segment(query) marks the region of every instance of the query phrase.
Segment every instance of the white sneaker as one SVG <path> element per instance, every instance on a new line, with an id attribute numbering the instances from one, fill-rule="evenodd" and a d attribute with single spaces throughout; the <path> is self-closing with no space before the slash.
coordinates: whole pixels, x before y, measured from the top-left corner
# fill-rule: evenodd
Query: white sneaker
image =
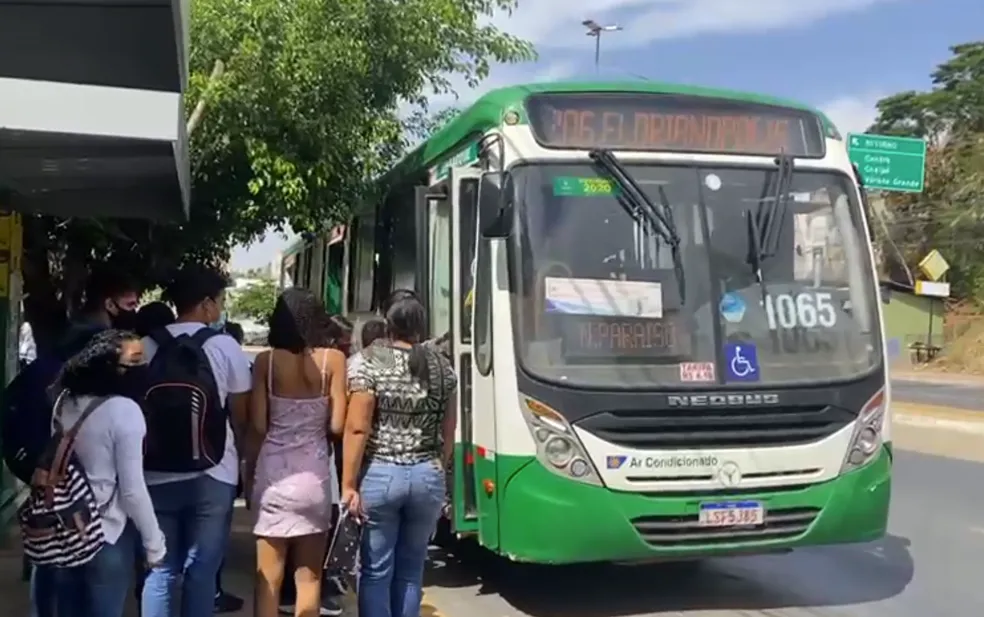
<path id="1" fill-rule="evenodd" d="M 293 616 L 295 612 L 295 605 L 279 605 L 278 610 L 279 614 Z"/>

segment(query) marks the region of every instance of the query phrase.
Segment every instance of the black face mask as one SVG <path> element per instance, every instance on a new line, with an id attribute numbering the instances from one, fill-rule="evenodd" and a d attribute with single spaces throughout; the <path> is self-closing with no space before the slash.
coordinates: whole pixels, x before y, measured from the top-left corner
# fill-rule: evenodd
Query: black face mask
<path id="1" fill-rule="evenodd" d="M 112 328 L 120 330 L 136 330 L 138 320 L 137 318 L 137 310 L 130 310 L 118 309 L 118 312 L 114 315 L 110 315 L 110 321 Z"/>
<path id="2" fill-rule="evenodd" d="M 122 366 L 123 370 L 119 374 L 119 382 L 121 392 L 139 402 L 146 393 L 146 388 L 148 380 L 148 365 L 135 365 L 133 366 Z"/>

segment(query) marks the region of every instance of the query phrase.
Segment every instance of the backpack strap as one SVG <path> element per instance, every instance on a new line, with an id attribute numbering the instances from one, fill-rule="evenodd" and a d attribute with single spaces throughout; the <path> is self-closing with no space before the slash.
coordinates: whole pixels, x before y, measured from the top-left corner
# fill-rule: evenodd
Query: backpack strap
<path id="1" fill-rule="evenodd" d="M 111 397 L 107 396 L 94 398 L 84 409 L 76 422 L 68 431 L 63 433 L 54 454 L 48 473 L 50 486 L 54 486 L 63 476 L 66 470 L 69 458 L 74 450 L 75 441 L 84 423 L 95 410 Z M 56 427 L 60 430 L 62 425 L 61 420 L 62 411 L 68 391 L 64 390 L 58 397 L 55 408 L 53 422 L 57 423 Z"/>
<path id="2" fill-rule="evenodd" d="M 213 329 L 212 327 L 207 326 L 200 329 L 190 338 L 199 346 L 202 346 L 213 337 L 222 333 Z"/>
<path id="3" fill-rule="evenodd" d="M 163 347 L 176 338 L 165 328 L 159 328 L 153 330 L 149 333 L 149 337 L 160 347 Z"/>

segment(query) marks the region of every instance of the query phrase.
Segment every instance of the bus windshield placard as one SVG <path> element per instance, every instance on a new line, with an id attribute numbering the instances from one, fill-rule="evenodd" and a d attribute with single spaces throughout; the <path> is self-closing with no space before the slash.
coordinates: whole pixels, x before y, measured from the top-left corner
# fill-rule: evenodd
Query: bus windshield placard
<path id="1" fill-rule="evenodd" d="M 688 152 L 757 155 L 776 155 L 783 153 L 798 157 L 823 158 L 825 149 L 819 117 L 809 111 L 727 99 L 654 93 L 543 93 L 529 96 L 526 103 L 530 124 L 538 143 L 547 148 L 583 149 L 604 148 L 620 150 L 655 150 L 669 152 Z"/>

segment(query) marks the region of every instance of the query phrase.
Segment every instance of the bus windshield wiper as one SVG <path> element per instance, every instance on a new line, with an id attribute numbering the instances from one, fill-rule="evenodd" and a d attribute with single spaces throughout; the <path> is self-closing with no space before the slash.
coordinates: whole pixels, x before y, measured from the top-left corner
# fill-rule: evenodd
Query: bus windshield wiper
<path id="1" fill-rule="evenodd" d="M 788 194 L 794 169 L 794 158 L 781 152 L 776 161 L 778 168 L 775 176 L 775 188 L 770 196 L 764 196 L 755 213 L 747 216 L 750 249 L 749 254 L 749 263 L 755 272 L 758 282 L 763 285 L 762 263 L 765 259 L 775 256 L 778 251 L 781 239 L 781 230 L 788 207 Z"/>
<path id="2" fill-rule="evenodd" d="M 665 192 L 660 186 L 661 212 L 622 165 L 609 150 L 597 149 L 589 152 L 589 157 L 609 174 L 621 189 L 624 197 L 635 210 L 629 214 L 634 217 L 638 216 L 670 246 L 674 267 L 674 274 L 677 279 L 681 302 L 685 304 L 685 285 L 682 260 L 680 253 L 680 239 Z"/>
<path id="3" fill-rule="evenodd" d="M 682 304 L 686 303 L 685 294 L 686 290 L 682 259 L 680 253 L 680 241 L 673 217 L 672 209 L 663 186 L 659 185 L 658 190 L 661 206 L 667 226 L 676 239 L 671 245 L 671 256 L 674 266 L 674 274 L 677 279 L 679 292 Z"/>

